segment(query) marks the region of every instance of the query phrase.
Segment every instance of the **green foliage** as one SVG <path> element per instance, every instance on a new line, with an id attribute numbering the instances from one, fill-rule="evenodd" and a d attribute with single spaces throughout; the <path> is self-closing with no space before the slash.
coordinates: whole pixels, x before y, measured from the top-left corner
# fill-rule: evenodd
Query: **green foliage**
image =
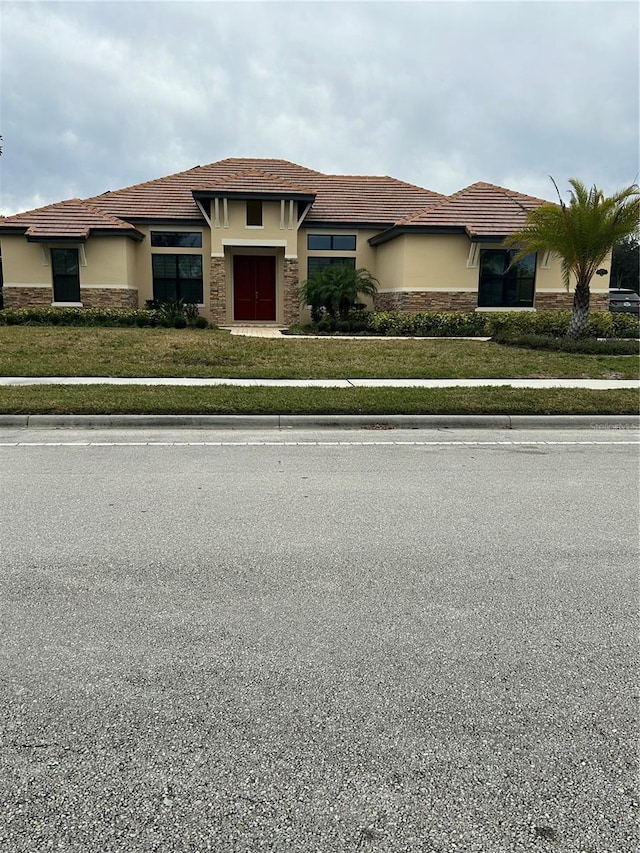
<path id="1" fill-rule="evenodd" d="M 493 337 L 497 335 L 540 335 L 554 337 L 563 337 L 571 315 L 570 311 L 512 312 L 421 312 L 414 314 L 402 314 L 394 312 L 368 312 L 360 310 L 352 310 L 345 319 L 336 318 L 326 313 L 321 314 L 321 319 L 316 323 L 304 328 L 298 325 L 290 329 L 298 333 L 345 334 L 410 337 Z M 640 321 L 636 316 L 620 313 L 592 312 L 588 321 L 588 336 L 609 339 L 640 338 Z"/>
<path id="2" fill-rule="evenodd" d="M 492 342 L 511 346 L 532 349 L 537 349 L 585 354 L 618 355 L 639 355 L 638 341 L 630 340 L 601 340 L 591 337 L 576 339 L 572 339 L 565 336 L 555 337 L 539 334 L 516 334 L 503 331 L 492 337 Z"/>
<path id="3" fill-rule="evenodd" d="M 545 311 L 541 312 L 499 312 L 485 314 L 486 334 L 495 339 L 496 336 L 539 335 L 550 337 L 559 337 L 564 335 L 571 316 L 571 311 Z M 640 322 L 637 317 L 631 315 L 606 312 L 594 312 L 589 315 L 587 329 L 587 336 L 601 338 L 640 338 Z"/>
<path id="4" fill-rule="evenodd" d="M 458 337 L 470 337 L 487 335 L 485 315 L 477 312 L 421 312 L 413 314 L 402 314 L 394 312 L 371 312 L 368 317 L 368 329 L 377 335 L 400 336 L 437 337 L 445 336 Z"/>
<path id="5" fill-rule="evenodd" d="M 37 325 L 90 326 L 111 327 L 156 325 L 157 319 L 155 312 L 149 310 L 69 308 L 26 308 L 0 310 L 0 325 Z"/>
<path id="6" fill-rule="evenodd" d="M 325 312 L 332 318 L 339 317 L 343 320 L 347 319 L 350 311 L 357 305 L 360 296 L 371 296 L 376 293 L 378 282 L 366 269 L 355 269 L 347 265 L 330 264 L 312 273 L 298 290 L 298 297 L 301 304 L 311 306 L 313 320 L 319 322 Z"/>
<path id="7" fill-rule="evenodd" d="M 206 320 L 198 314 L 197 306 L 181 302 L 165 303 L 155 308 L 140 309 L 80 308 L 24 308 L 0 310 L 0 325 L 44 325 L 112 327 L 135 326 L 139 327 L 158 326 L 180 328 L 191 326 L 206 328 L 208 324 Z"/>
<path id="8" fill-rule="evenodd" d="M 569 287 L 570 275 L 574 275 L 578 283 L 588 284 L 615 244 L 636 231 L 640 214 L 640 191 L 637 185 L 630 186 L 610 197 L 605 197 L 602 191 L 594 186 L 590 189 L 573 177 L 569 182 L 572 188 L 568 206 L 563 202 L 558 192 L 560 204 L 545 204 L 528 212 L 525 227 L 509 236 L 504 244 L 518 248 L 517 257 L 521 258 L 532 252 L 543 252 L 548 250 L 560 257 L 565 283 Z"/>
<path id="9" fill-rule="evenodd" d="M 637 232 L 620 241 L 613 247 L 610 281 L 610 287 L 617 288 L 631 289 L 640 294 L 640 242 Z"/>
<path id="10" fill-rule="evenodd" d="M 590 282 L 616 244 L 637 231 L 640 214 L 640 191 L 636 183 L 608 198 L 595 186 L 590 188 L 572 177 L 569 205 L 564 203 L 557 188 L 559 204 L 544 204 L 528 212 L 526 226 L 506 238 L 505 245 L 515 247 L 517 251 L 516 261 L 533 252 L 540 253 L 549 251 L 561 259 L 564 282 L 568 290 L 572 275 L 576 283 L 573 310 L 566 334 L 575 337 L 587 334 Z"/>

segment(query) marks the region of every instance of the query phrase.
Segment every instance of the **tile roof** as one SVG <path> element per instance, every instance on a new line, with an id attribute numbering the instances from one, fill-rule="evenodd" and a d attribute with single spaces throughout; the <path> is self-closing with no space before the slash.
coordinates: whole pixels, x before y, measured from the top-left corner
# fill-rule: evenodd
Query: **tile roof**
<path id="1" fill-rule="evenodd" d="M 137 233 L 130 223 L 111 215 L 80 199 L 71 199 L 33 210 L 0 219 L 0 229 L 23 231 L 28 238 L 41 239 L 52 238 L 85 239 L 92 230 L 119 232 Z"/>
<path id="2" fill-rule="evenodd" d="M 227 186 L 234 191 L 249 191 L 259 183 L 264 187 L 270 185 L 275 193 L 280 180 L 283 193 L 302 192 L 316 195 L 316 199 L 304 223 L 311 224 L 325 222 L 365 222 L 391 224 L 400 218 L 414 213 L 444 197 L 439 194 L 389 177 L 327 175 L 284 160 L 265 159 L 231 158 L 91 198 L 92 203 L 113 214 L 137 220 L 160 219 L 201 218 L 201 213 L 193 198 L 193 191 L 218 191 L 223 181 L 228 181 Z M 259 178 L 257 173 L 267 174 L 270 180 Z"/>
<path id="3" fill-rule="evenodd" d="M 399 226 L 418 226 L 463 228 L 472 237 L 506 236 L 524 226 L 528 211 L 550 202 L 484 182 L 478 182 L 465 188 L 422 211 L 402 219 L 395 224 Z"/>
<path id="4" fill-rule="evenodd" d="M 230 158 L 83 200 L 73 199 L 1 219 L 0 231 L 24 229 L 28 237 L 43 239 L 50 237 L 85 239 L 92 230 L 119 232 L 139 236 L 132 223 L 150 221 L 202 220 L 202 214 L 194 198 L 194 193 L 255 193 L 316 196 L 313 204 L 305 219 L 305 226 L 328 224 L 349 226 L 368 224 L 381 227 L 409 228 L 413 226 L 462 228 L 472 237 L 505 235 L 524 225 L 527 210 L 547 202 L 481 181 L 448 197 L 388 176 L 328 175 L 284 160 L 251 158 Z"/>
<path id="5" fill-rule="evenodd" d="M 305 220 L 305 226 L 323 222 L 348 223 L 358 222 L 382 224 L 392 224 L 400 218 L 413 214 L 446 197 L 440 194 L 399 180 L 388 176 L 361 176 L 323 175 L 317 179 L 317 197 Z"/>
<path id="6" fill-rule="evenodd" d="M 315 195 L 316 190 L 307 185 L 303 186 L 292 182 L 281 176 L 275 175 L 253 167 L 218 179 L 214 178 L 208 187 L 200 187 L 195 191 L 217 193 L 254 193 L 277 194 L 292 194 Z"/>

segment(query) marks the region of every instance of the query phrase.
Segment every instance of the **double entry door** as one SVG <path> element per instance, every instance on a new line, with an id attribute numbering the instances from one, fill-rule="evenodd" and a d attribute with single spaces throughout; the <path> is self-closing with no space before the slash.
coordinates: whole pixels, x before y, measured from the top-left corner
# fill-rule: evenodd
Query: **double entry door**
<path id="1" fill-rule="evenodd" d="M 234 280 L 234 321 L 276 321 L 276 256 L 235 255 L 233 264 Z"/>

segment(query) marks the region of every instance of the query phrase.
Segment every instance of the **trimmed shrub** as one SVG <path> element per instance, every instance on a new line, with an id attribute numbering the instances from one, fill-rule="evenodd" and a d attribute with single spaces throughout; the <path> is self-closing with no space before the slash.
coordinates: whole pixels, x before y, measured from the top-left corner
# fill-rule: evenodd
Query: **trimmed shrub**
<path id="1" fill-rule="evenodd" d="M 555 337 L 538 334 L 515 334 L 503 331 L 493 336 L 491 341 L 503 345 L 533 349 L 540 349 L 583 354 L 618 355 L 638 355 L 640 351 L 638 342 L 634 340 L 585 338 L 577 339 L 562 337 Z"/>
<path id="2" fill-rule="evenodd" d="M 523 335 L 539 335 L 558 338 L 565 336 L 571 315 L 571 311 L 543 311 L 539 312 L 499 312 L 485 314 L 487 333 L 493 337 L 498 334 Z M 601 338 L 640 338 L 640 322 L 637 317 L 627 314 L 612 313 L 608 312 L 589 312 L 588 337 Z"/>
<path id="3" fill-rule="evenodd" d="M 154 312 L 146 310 L 112 309 L 51 308 L 20 308 L 0 310 L 0 325 L 59 325 L 82 326 L 112 326 L 155 325 L 155 317 Z"/>
<path id="4" fill-rule="evenodd" d="M 208 324 L 207 320 L 199 315 L 197 306 L 181 301 L 160 304 L 143 310 L 134 309 L 86 308 L 33 308 L 5 309 L 0 312 L 0 325 L 51 325 L 112 327 L 133 326 L 144 327 L 160 325 L 166 327 L 183 328 L 187 326 L 206 328 Z M 148 306 L 155 303 L 147 302 Z"/>
<path id="5" fill-rule="evenodd" d="M 402 314 L 394 312 L 371 312 L 368 316 L 368 329 L 371 333 L 380 335 L 437 337 L 444 336 L 481 336 L 486 335 L 486 316 L 476 312 L 421 312 L 414 314 Z"/>

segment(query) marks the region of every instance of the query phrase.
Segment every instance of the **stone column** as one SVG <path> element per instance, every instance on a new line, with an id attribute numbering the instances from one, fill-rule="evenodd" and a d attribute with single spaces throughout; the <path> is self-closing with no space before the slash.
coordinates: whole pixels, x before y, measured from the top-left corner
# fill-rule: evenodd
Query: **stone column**
<path id="1" fill-rule="evenodd" d="M 283 287 L 283 322 L 286 326 L 296 322 L 300 319 L 300 304 L 297 294 L 297 290 L 299 286 L 299 265 L 298 258 L 293 258 L 285 257 L 284 262 Z"/>
<path id="2" fill-rule="evenodd" d="M 210 258 L 210 277 L 209 294 L 210 316 L 211 322 L 218 326 L 227 324 L 227 287 L 225 271 L 225 258 L 215 256 Z"/>

